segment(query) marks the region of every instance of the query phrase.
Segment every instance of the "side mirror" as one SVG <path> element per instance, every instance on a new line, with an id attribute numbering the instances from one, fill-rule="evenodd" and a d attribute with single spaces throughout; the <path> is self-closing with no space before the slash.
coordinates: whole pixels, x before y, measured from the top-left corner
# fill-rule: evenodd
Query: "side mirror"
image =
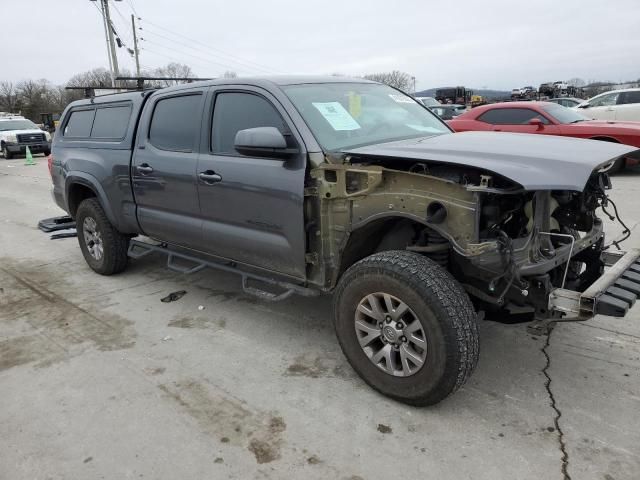
<path id="1" fill-rule="evenodd" d="M 286 140 L 277 128 L 273 127 L 257 127 L 248 129 L 241 130 L 236 133 L 234 144 L 235 149 L 240 153 L 245 155 L 268 156 L 284 156 L 296 152 L 296 149 L 288 149 Z"/>
<path id="2" fill-rule="evenodd" d="M 583 109 L 589 108 L 591 106 L 587 103 L 584 103 L 579 105 L 576 107 Z"/>
<path id="3" fill-rule="evenodd" d="M 541 119 L 539 118 L 533 118 L 529 120 L 529 124 L 532 125 L 536 125 L 539 130 L 545 127 Z"/>

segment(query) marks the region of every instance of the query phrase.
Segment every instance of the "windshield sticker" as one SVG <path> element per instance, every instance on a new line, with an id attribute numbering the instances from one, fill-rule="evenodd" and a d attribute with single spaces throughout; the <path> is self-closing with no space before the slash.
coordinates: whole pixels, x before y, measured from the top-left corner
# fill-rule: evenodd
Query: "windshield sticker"
<path id="1" fill-rule="evenodd" d="M 395 102 L 400 103 L 414 103 L 414 100 L 413 100 L 409 97 L 403 95 L 397 94 L 389 94 L 389 98 L 390 96 Z"/>
<path id="2" fill-rule="evenodd" d="M 349 113 L 356 119 L 360 117 L 362 109 L 361 106 L 361 96 L 354 92 L 349 92 L 348 99 L 349 97 Z"/>
<path id="3" fill-rule="evenodd" d="M 342 105 L 340 102 L 312 102 L 313 106 L 318 110 L 327 121 L 333 129 L 337 131 L 356 130 L 361 128 L 359 124 L 356 121 Z"/>
<path id="4" fill-rule="evenodd" d="M 436 128 L 414 124 L 407 124 L 405 125 L 413 129 L 421 132 L 438 133 L 443 133 L 443 131 Z"/>

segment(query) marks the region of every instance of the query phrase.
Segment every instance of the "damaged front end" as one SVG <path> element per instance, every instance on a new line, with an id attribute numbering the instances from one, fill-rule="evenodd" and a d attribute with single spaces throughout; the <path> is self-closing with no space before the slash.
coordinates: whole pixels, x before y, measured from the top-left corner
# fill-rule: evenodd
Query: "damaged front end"
<path id="1" fill-rule="evenodd" d="M 479 194 L 479 243 L 461 254 L 462 259 L 455 264 L 460 268 L 459 275 L 467 280 L 465 286 L 469 293 L 482 300 L 514 312 L 532 311 L 538 320 L 583 320 L 598 313 L 622 317 L 634 302 L 637 292 L 634 286 L 623 292 L 617 287 L 611 291 L 612 283 L 602 281 L 605 266 L 610 265 L 618 256 L 608 253 L 602 221 L 595 212 L 599 209 L 612 219 L 617 218 L 617 209 L 605 192 L 612 187 L 607 172 L 598 170 L 593 172 L 582 192 L 541 190 L 543 191 L 510 193 L 494 191 L 482 194 L 482 189 L 474 189 Z M 637 254 L 632 251 L 625 261 L 635 262 Z M 616 211 L 615 216 L 609 213 L 611 206 Z M 625 227 L 625 237 L 629 233 Z"/>
<path id="2" fill-rule="evenodd" d="M 343 271 L 357 260 L 377 251 L 402 248 L 422 253 L 449 270 L 472 297 L 481 302 L 517 313 L 531 312 L 541 321 L 584 320 L 598 313 L 622 317 L 640 294 L 640 275 L 637 251 L 620 256 L 607 250 L 602 219 L 595 213 L 599 209 L 612 219 L 617 218 L 617 209 L 606 193 L 611 187 L 606 162 L 594 169 L 582 191 L 528 189 L 508 178 L 475 166 L 463 166 L 429 161 L 408 163 L 406 159 L 363 155 L 342 155 L 320 164 L 311 170 L 306 196 L 308 242 L 308 279 L 328 290 L 332 288 Z M 605 267 L 614 263 L 614 267 L 605 273 Z"/>

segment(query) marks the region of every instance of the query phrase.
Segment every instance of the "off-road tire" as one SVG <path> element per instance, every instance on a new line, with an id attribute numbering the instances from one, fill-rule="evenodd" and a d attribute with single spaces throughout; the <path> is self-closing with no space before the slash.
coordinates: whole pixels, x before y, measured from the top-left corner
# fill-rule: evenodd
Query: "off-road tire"
<path id="1" fill-rule="evenodd" d="M 353 265 L 342 275 L 334 295 L 334 325 L 339 343 L 350 364 L 366 383 L 379 392 L 398 401 L 415 406 L 424 406 L 438 403 L 463 385 L 470 376 L 477 363 L 479 354 L 479 338 L 475 312 L 468 296 L 461 286 L 445 269 L 426 257 L 414 252 L 402 251 L 386 251 L 369 256 Z M 415 313 L 423 328 L 427 341 L 426 359 L 420 370 L 409 376 L 399 377 L 386 373 L 371 361 L 360 346 L 354 325 L 356 309 L 362 298 L 376 292 L 385 292 L 405 302 Z"/>
<path id="2" fill-rule="evenodd" d="M 2 154 L 5 159 L 9 160 L 13 158 L 13 154 L 10 152 L 6 146 L 7 145 L 2 145 Z"/>
<path id="3" fill-rule="evenodd" d="M 130 241 L 130 237 L 121 234 L 110 222 L 99 202 L 96 198 L 89 198 L 82 201 L 79 206 L 76 213 L 76 224 L 78 241 L 84 257 L 88 265 L 96 272 L 102 275 L 110 275 L 121 272 L 126 268 L 128 259 L 127 253 Z M 96 226 L 96 230 L 100 232 L 103 244 L 103 253 L 102 257 L 99 261 L 90 254 L 83 232 L 84 221 L 87 217 L 94 219 Z"/>

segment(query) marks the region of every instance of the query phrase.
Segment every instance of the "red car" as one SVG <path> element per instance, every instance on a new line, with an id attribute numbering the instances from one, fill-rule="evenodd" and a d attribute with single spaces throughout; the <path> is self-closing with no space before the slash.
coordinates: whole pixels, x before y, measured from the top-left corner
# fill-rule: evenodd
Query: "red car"
<path id="1" fill-rule="evenodd" d="M 447 122 L 456 132 L 473 131 L 498 131 L 565 136 L 614 142 L 640 147 L 640 122 L 623 122 L 590 120 L 578 112 L 554 103 L 546 102 L 509 102 L 493 104 L 477 107 Z M 640 164 L 640 158 L 626 158 L 618 161 L 610 171 L 616 171 L 626 166 Z"/>

